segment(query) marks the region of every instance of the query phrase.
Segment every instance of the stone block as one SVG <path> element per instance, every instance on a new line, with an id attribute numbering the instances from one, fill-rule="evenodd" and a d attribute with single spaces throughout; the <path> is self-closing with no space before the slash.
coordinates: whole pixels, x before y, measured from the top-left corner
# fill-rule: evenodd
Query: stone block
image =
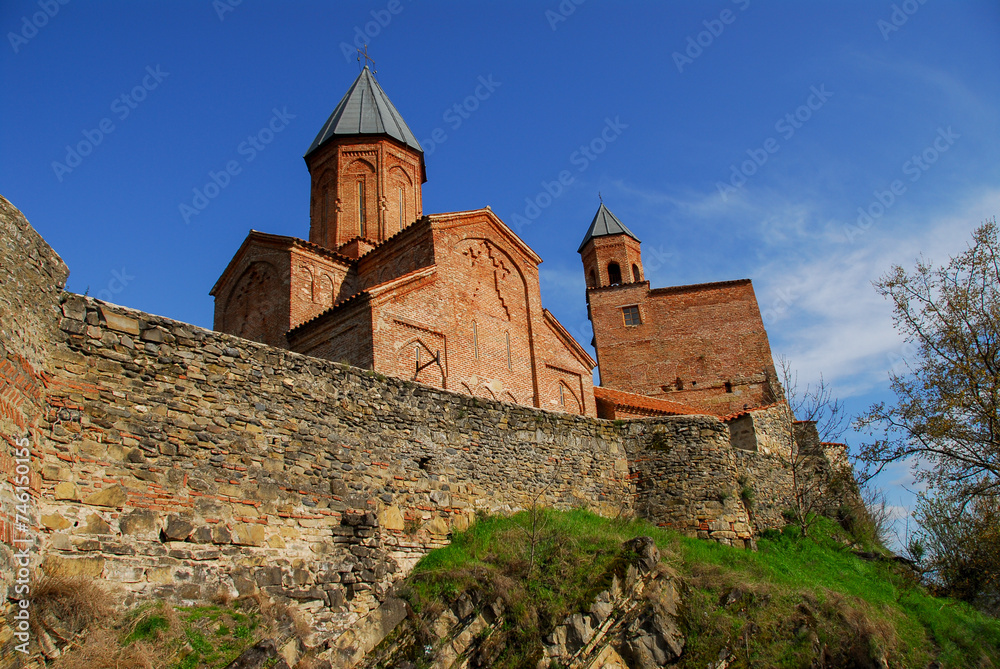
<path id="1" fill-rule="evenodd" d="M 42 566 L 47 575 L 66 578 L 78 578 L 97 579 L 101 578 L 105 564 L 105 557 L 67 558 L 49 554 L 44 560 Z"/>
<path id="2" fill-rule="evenodd" d="M 74 501 L 79 501 L 79 493 L 77 487 L 74 483 L 67 481 L 62 481 L 55 486 L 54 491 L 54 496 L 57 501 L 65 500 Z"/>
<path id="3" fill-rule="evenodd" d="M 136 319 L 118 314 L 107 307 L 100 305 L 99 308 L 108 328 L 120 332 L 136 336 L 140 335 L 139 323 Z"/>
<path id="4" fill-rule="evenodd" d="M 172 515 L 168 517 L 166 525 L 163 531 L 164 536 L 167 540 L 174 541 L 185 541 L 191 534 L 194 530 L 194 526 L 191 521 L 176 515 Z"/>
<path id="5" fill-rule="evenodd" d="M 43 527 L 52 530 L 61 530 L 70 527 L 72 523 L 62 516 L 57 513 L 48 515 L 43 514 L 40 519 Z"/>
<path id="6" fill-rule="evenodd" d="M 220 523 L 212 526 L 212 543 L 219 545 L 228 544 L 232 542 L 232 533 L 226 525 Z"/>
<path id="7" fill-rule="evenodd" d="M 77 527 L 77 533 L 88 534 L 107 535 L 111 534 L 110 526 L 108 522 L 97 513 L 90 513 L 86 518 L 85 523 Z"/>
<path id="8" fill-rule="evenodd" d="M 119 519 L 119 529 L 123 535 L 145 538 L 153 538 L 158 536 L 159 530 L 159 520 L 157 514 L 151 510 L 145 509 L 134 509 L 123 514 Z"/>
<path id="9" fill-rule="evenodd" d="M 405 526 L 405 522 L 401 512 L 397 505 L 383 507 L 378 516 L 378 521 L 381 527 L 386 529 L 402 531 Z"/>
<path id="10" fill-rule="evenodd" d="M 71 480 L 72 474 L 69 468 L 61 465 L 53 464 L 44 464 L 41 469 L 41 475 L 44 480 L 67 481 Z"/>
<path id="11" fill-rule="evenodd" d="M 123 506 L 127 500 L 127 494 L 125 488 L 119 484 L 102 489 L 88 496 L 84 499 L 84 503 L 92 506 L 117 507 Z"/>
<path id="12" fill-rule="evenodd" d="M 262 546 L 265 541 L 265 530 L 264 525 L 243 523 L 238 523 L 233 527 L 232 534 L 232 543 L 237 545 L 252 546 Z"/>

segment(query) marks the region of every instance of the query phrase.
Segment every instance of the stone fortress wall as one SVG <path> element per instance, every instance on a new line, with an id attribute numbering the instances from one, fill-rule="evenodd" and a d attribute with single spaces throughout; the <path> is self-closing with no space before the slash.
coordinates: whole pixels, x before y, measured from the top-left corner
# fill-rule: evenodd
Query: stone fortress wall
<path id="1" fill-rule="evenodd" d="M 187 601 L 212 597 L 220 591 L 241 595 L 261 591 L 295 605 L 310 621 L 318 637 L 332 638 L 379 605 L 392 583 L 406 574 L 424 552 L 447 543 L 451 532 L 466 528 L 478 511 L 509 512 L 538 503 L 562 508 L 586 507 L 607 515 L 635 514 L 694 535 L 745 546 L 761 528 L 781 525 L 778 510 L 788 506 L 788 477 L 774 433 L 735 449 L 726 423 L 710 415 L 607 421 L 485 400 L 379 375 L 65 292 L 66 267 L 17 210 L 0 197 L 0 316 L 0 415 L 3 515 L 14 509 L 12 456 L 15 440 L 31 429 L 32 560 L 34 570 L 104 579 L 137 598 L 153 596 Z M 0 574 L 13 574 L 14 537 L 5 531 L 0 552 Z M 753 505 L 740 491 L 753 488 Z"/>

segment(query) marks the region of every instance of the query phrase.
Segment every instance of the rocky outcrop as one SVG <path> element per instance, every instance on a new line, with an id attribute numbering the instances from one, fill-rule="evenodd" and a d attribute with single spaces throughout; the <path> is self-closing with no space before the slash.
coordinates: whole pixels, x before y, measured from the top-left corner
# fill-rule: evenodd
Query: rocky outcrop
<path id="1" fill-rule="evenodd" d="M 631 669 L 651 669 L 664 666 L 680 658 L 684 647 L 684 638 L 679 625 L 680 592 L 676 576 L 668 567 L 660 562 L 659 551 L 650 537 L 638 537 L 624 544 L 626 551 L 634 557 L 626 572 L 623 583 L 615 576 L 610 588 L 598 594 L 587 612 L 572 614 L 545 639 L 543 660 L 538 664 L 540 669 L 556 664 L 571 669 L 614 667 L 627 667 Z"/>
<path id="2" fill-rule="evenodd" d="M 618 667 L 633 669 L 651 669 L 668 665 L 682 656 L 685 641 L 680 626 L 680 589 L 677 577 L 660 559 L 660 554 L 651 537 L 639 537 L 626 543 L 624 553 L 630 560 L 621 577 L 614 575 L 609 588 L 599 593 L 585 610 L 570 615 L 543 639 L 538 669 L 556 666 L 572 669 L 596 669 Z M 478 590 L 463 593 L 442 610 L 420 616 L 411 612 L 408 621 L 390 634 L 385 641 L 359 663 L 336 665 L 375 668 L 412 669 L 417 666 L 439 669 L 490 667 L 504 646 L 504 607 L 499 600 L 485 602 Z"/>

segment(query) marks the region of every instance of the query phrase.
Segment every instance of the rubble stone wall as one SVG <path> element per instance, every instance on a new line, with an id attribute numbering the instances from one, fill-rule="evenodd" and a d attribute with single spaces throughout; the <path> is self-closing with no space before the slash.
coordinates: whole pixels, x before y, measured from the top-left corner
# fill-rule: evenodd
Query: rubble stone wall
<path id="1" fill-rule="evenodd" d="M 0 195 L 0 621 L 11 621 L 7 624 L 0 623 L 0 666 L 4 666 L 17 655 L 14 646 L 22 641 L 13 637 L 17 626 L 12 616 L 18 609 L 12 598 L 24 596 L 16 590 L 26 586 L 39 552 L 38 508 L 32 501 L 39 495 L 41 463 L 39 423 L 44 409 L 44 362 L 48 355 L 49 335 L 56 321 L 57 301 L 68 275 L 65 264 L 28 223 L 20 212 Z"/>
<path id="2" fill-rule="evenodd" d="M 637 514 L 688 533 L 742 546 L 751 540 L 751 519 L 740 495 L 740 475 L 758 475 L 757 498 L 779 498 L 781 479 L 768 476 L 771 459 L 731 448 L 726 424 L 708 415 L 609 421 L 497 402 L 397 379 L 257 343 L 63 291 L 67 268 L 8 201 L 0 199 L 0 311 L 0 416 L 3 514 L 12 511 L 15 441 L 30 433 L 33 561 L 46 572 L 101 579 L 126 593 L 126 600 L 157 597 L 188 601 L 262 591 L 297 606 L 318 636 L 330 639 L 378 605 L 387 591 L 427 550 L 448 543 L 450 533 L 467 527 L 477 511 L 512 512 L 535 503 L 563 508 L 586 507 L 606 515 Z M 11 537 L 4 536 L 2 574 L 11 574 Z"/>

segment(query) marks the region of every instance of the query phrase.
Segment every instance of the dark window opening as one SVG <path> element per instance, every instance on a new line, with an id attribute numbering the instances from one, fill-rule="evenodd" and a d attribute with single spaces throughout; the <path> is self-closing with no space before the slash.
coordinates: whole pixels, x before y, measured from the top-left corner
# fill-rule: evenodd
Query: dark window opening
<path id="1" fill-rule="evenodd" d="M 358 181 L 358 201 L 359 223 L 359 233 L 361 237 L 364 237 L 366 233 L 366 217 L 365 186 L 364 181 Z"/>
<path id="2" fill-rule="evenodd" d="M 731 393 L 733 392 L 732 383 L 728 381 L 724 383 L 725 391 L 727 393 Z"/>
<path id="3" fill-rule="evenodd" d="M 594 270 L 590 270 L 589 276 L 588 287 L 592 288 L 596 288 L 596 275 Z"/>
<path id="4" fill-rule="evenodd" d="M 640 272 L 637 264 L 633 264 L 632 267 L 633 278 L 633 282 L 640 282 L 641 280 Z"/>
<path id="5" fill-rule="evenodd" d="M 637 306 L 629 306 L 621 308 L 623 312 L 624 324 L 627 326 L 636 326 L 642 323 L 639 310 Z"/>
<path id="6" fill-rule="evenodd" d="M 620 267 L 617 262 L 611 262 L 608 266 L 609 285 L 618 285 L 622 283 L 622 277 Z"/>
<path id="7" fill-rule="evenodd" d="M 684 386 L 683 382 L 680 377 L 677 377 L 674 382 L 674 386 L 676 390 L 682 390 Z"/>

